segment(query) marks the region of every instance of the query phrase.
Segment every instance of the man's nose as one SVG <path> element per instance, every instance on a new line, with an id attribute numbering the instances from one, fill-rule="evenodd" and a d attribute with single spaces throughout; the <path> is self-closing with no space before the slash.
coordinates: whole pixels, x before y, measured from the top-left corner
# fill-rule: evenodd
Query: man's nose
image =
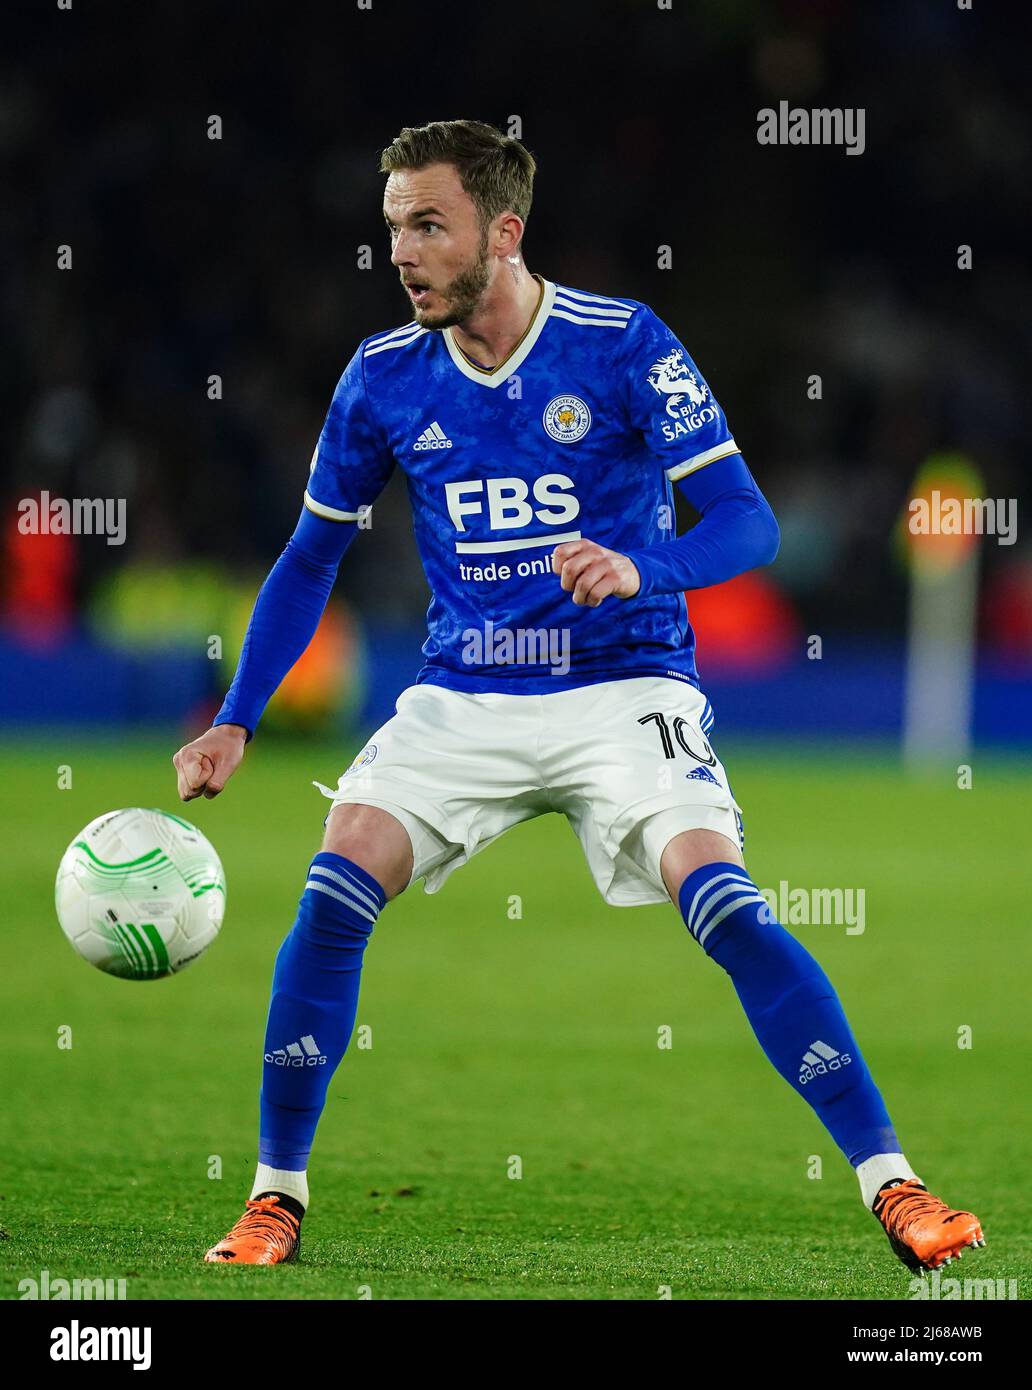
<path id="1" fill-rule="evenodd" d="M 410 265 L 416 263 L 415 245 L 413 240 L 406 231 L 401 230 L 395 239 L 391 254 L 391 261 L 395 266 Z"/>

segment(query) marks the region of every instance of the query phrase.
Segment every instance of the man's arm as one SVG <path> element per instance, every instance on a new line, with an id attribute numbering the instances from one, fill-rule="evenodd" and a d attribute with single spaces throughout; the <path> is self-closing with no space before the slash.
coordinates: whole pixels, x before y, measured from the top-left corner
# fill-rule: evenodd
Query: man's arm
<path id="1" fill-rule="evenodd" d="M 740 453 L 707 466 L 675 483 L 701 516 L 697 525 L 672 541 L 627 553 L 641 576 L 639 595 L 676 592 L 719 584 L 749 570 L 771 563 L 779 552 L 780 530 L 771 508 L 753 478 Z"/>
<path id="2" fill-rule="evenodd" d="M 261 589 L 252 612 L 234 679 L 211 729 L 174 755 L 180 799 L 188 801 L 202 794 L 209 799 L 218 794 L 241 761 L 246 743 L 251 739 L 266 704 L 311 641 L 324 610 L 342 557 L 356 535 L 357 523 L 332 521 L 314 513 L 305 507 L 294 532 Z"/>
<path id="3" fill-rule="evenodd" d="M 561 576 L 561 587 L 571 593 L 575 604 L 596 607 L 609 595 L 626 598 L 705 587 L 722 582 L 748 570 L 770 563 L 776 556 L 781 537 L 775 517 L 739 453 L 706 466 L 677 482 L 678 487 L 700 514 L 700 521 L 687 533 L 671 541 L 622 554 L 607 549 L 587 539 L 560 545 L 553 554 L 553 571 Z"/>
<path id="4" fill-rule="evenodd" d="M 357 533 L 356 522 L 338 522 L 316 515 L 305 506 L 295 530 L 262 587 L 250 619 L 235 676 L 213 726 L 232 723 L 247 729 L 249 741 L 269 700 L 287 673 L 308 647 L 324 611 L 342 558 Z"/>
<path id="5" fill-rule="evenodd" d="M 639 432 L 649 451 L 700 514 L 699 524 L 680 537 L 622 554 L 585 540 L 563 544 L 553 554 L 553 569 L 576 604 L 596 606 L 605 598 L 670 593 L 717 584 L 774 559 L 780 542 L 779 529 L 771 511 L 743 459 L 723 411 L 699 369 L 675 334 L 646 305 L 639 305 L 627 326 L 618 366 L 618 388 L 629 427 Z"/>
<path id="6" fill-rule="evenodd" d="M 181 800 L 217 795 L 238 765 L 268 700 L 311 641 L 323 612 L 342 557 L 354 537 L 360 515 L 382 491 L 394 466 L 393 455 L 375 421 L 366 392 L 363 342 L 339 379 L 311 462 L 304 507 L 296 529 L 261 589 L 248 627 L 234 680 L 212 728 L 173 757 Z"/>

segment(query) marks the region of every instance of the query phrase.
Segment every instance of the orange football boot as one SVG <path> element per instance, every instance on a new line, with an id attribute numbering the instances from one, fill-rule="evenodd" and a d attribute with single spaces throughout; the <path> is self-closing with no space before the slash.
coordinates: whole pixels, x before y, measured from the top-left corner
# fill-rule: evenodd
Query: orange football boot
<path id="1" fill-rule="evenodd" d="M 282 1197 L 268 1192 L 259 1198 L 246 1200 L 246 1211 L 221 1241 L 207 1251 L 204 1257 L 204 1262 L 265 1265 L 295 1260 L 300 1246 L 300 1217 L 283 1205 Z"/>
<path id="2" fill-rule="evenodd" d="M 964 1247 L 976 1248 L 986 1245 L 979 1220 L 971 1212 L 954 1210 L 932 1194 L 917 1179 L 910 1179 L 880 1188 L 872 1210 L 886 1232 L 892 1249 L 901 1261 L 913 1271 L 934 1270 L 949 1264 L 954 1257 L 960 1258 Z"/>

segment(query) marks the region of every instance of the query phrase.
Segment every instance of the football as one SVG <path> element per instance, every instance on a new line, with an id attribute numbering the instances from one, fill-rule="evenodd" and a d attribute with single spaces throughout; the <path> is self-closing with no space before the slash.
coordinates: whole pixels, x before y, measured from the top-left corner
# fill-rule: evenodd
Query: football
<path id="1" fill-rule="evenodd" d="M 159 809 L 128 808 L 108 813 L 93 820 L 76 836 L 63 855 L 57 874 L 55 890 L 57 916 L 65 935 L 82 958 L 104 972 L 124 979 L 151 980 L 177 973 L 201 956 L 219 933 L 224 914 L 226 897 L 224 872 L 218 854 L 204 835 L 189 822 Z"/>

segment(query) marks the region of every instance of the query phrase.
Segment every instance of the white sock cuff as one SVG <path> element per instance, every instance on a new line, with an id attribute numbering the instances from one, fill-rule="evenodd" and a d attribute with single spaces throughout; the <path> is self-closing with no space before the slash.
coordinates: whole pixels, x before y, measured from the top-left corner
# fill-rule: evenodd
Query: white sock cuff
<path id="1" fill-rule="evenodd" d="M 259 1162 L 250 1196 L 252 1200 L 262 1193 L 270 1191 L 280 1192 L 295 1198 L 306 1210 L 309 1203 L 309 1194 L 306 1171 L 280 1170 Z"/>
<path id="2" fill-rule="evenodd" d="M 902 1153 L 885 1153 L 873 1156 L 857 1165 L 855 1171 L 860 1184 L 862 1199 L 868 1210 L 872 1208 L 879 1190 L 885 1183 L 898 1179 L 915 1179 L 920 1180 Z"/>

